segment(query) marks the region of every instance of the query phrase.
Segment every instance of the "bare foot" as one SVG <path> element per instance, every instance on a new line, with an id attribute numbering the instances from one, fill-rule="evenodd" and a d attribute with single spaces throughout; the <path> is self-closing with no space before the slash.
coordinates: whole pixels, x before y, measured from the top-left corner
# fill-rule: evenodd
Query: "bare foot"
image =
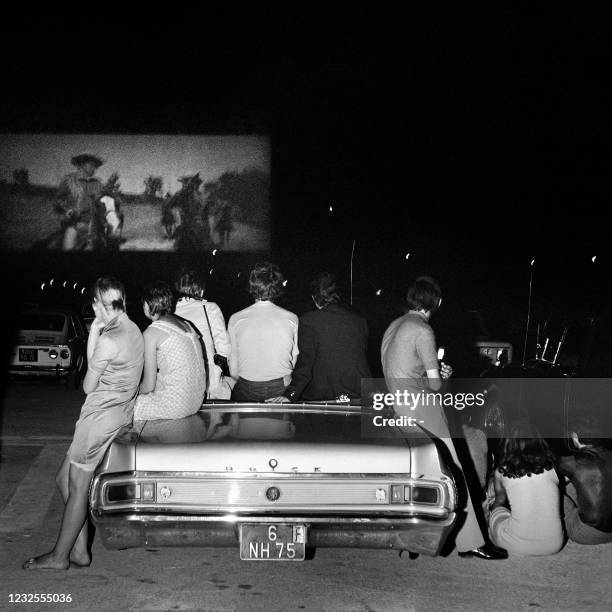
<path id="1" fill-rule="evenodd" d="M 87 551 L 83 552 L 85 553 L 77 552 L 73 550 L 70 555 L 69 559 L 71 565 L 78 567 L 86 567 L 90 566 L 91 562 L 91 556 Z"/>
<path id="2" fill-rule="evenodd" d="M 51 552 L 28 560 L 21 566 L 24 570 L 67 570 L 69 566 L 69 561 L 66 559 L 59 559 L 53 556 L 53 552 Z"/>

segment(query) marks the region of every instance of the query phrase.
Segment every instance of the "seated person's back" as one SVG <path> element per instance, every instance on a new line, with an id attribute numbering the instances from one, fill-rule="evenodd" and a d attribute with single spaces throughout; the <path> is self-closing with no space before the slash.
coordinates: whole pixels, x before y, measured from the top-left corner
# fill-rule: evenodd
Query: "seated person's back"
<path id="1" fill-rule="evenodd" d="M 145 332 L 145 360 L 144 373 L 134 411 L 134 419 L 157 419 L 182 418 L 198 411 L 204 399 L 206 388 L 206 374 L 201 341 L 189 323 L 171 314 L 172 296 L 170 289 L 165 283 L 158 282 L 146 289 L 143 304 L 144 313 L 152 322 Z"/>

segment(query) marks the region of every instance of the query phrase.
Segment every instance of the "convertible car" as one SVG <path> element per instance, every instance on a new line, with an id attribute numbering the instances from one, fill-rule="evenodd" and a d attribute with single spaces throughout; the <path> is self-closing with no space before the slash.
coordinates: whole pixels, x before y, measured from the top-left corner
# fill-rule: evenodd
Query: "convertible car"
<path id="1" fill-rule="evenodd" d="M 362 435 L 362 408 L 348 405 L 305 405 L 233 404 L 205 404 L 198 414 L 184 419 L 139 422 L 114 441 L 94 476 L 90 491 L 90 516 L 105 546 L 110 549 L 162 546 L 236 546 L 242 560 L 302 560 L 318 547 L 390 548 L 415 554 L 438 555 L 457 518 L 457 494 L 453 475 L 432 441 L 424 435 L 393 428 L 386 437 L 368 439 Z"/>

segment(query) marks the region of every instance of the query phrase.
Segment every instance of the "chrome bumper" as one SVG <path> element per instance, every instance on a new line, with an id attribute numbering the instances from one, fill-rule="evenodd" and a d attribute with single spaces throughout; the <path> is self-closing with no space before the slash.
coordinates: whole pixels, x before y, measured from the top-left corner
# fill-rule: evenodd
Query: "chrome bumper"
<path id="1" fill-rule="evenodd" d="M 454 525 L 456 517 L 455 513 L 450 513 L 444 518 L 435 518 L 420 516 L 403 518 L 397 517 L 392 518 L 269 516 L 209 516 L 111 513 L 100 515 L 93 511 L 91 517 L 105 547 L 113 550 L 141 547 L 172 546 L 239 547 L 239 525 L 247 523 L 283 523 L 302 524 L 307 526 L 307 547 L 367 548 L 374 549 L 388 548 L 435 556 L 439 553 Z"/>

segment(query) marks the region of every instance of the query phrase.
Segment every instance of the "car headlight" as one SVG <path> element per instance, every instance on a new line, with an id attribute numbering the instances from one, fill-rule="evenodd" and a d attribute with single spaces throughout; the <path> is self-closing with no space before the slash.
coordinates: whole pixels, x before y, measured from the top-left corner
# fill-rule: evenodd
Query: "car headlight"
<path id="1" fill-rule="evenodd" d="M 51 359 L 55 359 L 58 357 L 58 353 L 56 349 L 50 349 L 48 354 Z"/>

